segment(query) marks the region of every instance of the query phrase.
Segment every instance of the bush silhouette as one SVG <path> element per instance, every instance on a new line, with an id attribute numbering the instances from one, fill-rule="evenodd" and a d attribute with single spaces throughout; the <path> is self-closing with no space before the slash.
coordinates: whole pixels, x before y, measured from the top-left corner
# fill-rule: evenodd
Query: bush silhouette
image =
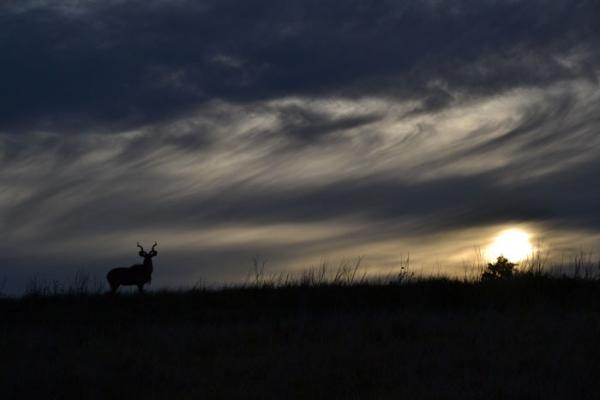
<path id="1" fill-rule="evenodd" d="M 509 279 L 513 277 L 514 269 L 516 264 L 511 262 L 503 256 L 499 256 L 494 263 L 488 263 L 488 264 L 485 270 L 482 274 L 482 280 L 490 280 Z"/>

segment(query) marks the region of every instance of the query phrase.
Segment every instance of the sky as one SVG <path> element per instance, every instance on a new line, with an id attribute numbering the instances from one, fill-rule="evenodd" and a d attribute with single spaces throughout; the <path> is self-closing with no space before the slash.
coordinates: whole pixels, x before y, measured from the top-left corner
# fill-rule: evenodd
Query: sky
<path id="1" fill-rule="evenodd" d="M 148 246 L 158 241 L 153 287 L 183 287 L 203 282 L 238 282 L 248 275 L 255 255 L 266 261 L 269 273 L 294 272 L 322 263 L 362 256 L 364 267 L 375 273 L 394 273 L 409 253 L 412 268 L 423 273 L 461 274 L 478 249 L 485 249 L 502 229 L 521 228 L 550 253 L 562 255 L 594 250 L 600 241 L 600 36 L 599 1 L 473 0 L 372 1 L 294 0 L 3 0 L 0 4 L 0 275 L 5 291 L 22 290 L 32 277 L 63 280 L 82 270 L 102 278 L 110 268 L 138 263 L 136 243 Z"/>

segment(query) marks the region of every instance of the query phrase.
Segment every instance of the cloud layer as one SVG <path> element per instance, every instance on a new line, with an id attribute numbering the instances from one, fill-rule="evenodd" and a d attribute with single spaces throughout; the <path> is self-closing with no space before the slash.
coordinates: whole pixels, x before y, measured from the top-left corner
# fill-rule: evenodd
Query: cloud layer
<path id="1" fill-rule="evenodd" d="M 403 252 L 417 252 L 424 265 L 453 257 L 485 241 L 500 226 L 522 223 L 568 250 L 563 238 L 572 238 L 574 250 L 594 241 L 600 230 L 600 190 L 596 183 L 600 167 L 599 27 L 595 20 L 600 11 L 596 1 L 447 1 L 400 2 L 224 1 L 88 1 L 9 1 L 0 6 L 0 50 L 3 56 L 0 105 L 0 227 L 3 233 L 0 263 L 11 281 L 49 270 L 67 273 L 81 265 L 101 272 L 106 264 L 126 261 L 136 240 L 160 240 L 165 271 L 159 282 L 180 284 L 198 279 L 239 279 L 254 253 L 266 254 L 282 268 L 295 268 L 323 256 L 370 254 L 373 268 L 392 268 Z"/>

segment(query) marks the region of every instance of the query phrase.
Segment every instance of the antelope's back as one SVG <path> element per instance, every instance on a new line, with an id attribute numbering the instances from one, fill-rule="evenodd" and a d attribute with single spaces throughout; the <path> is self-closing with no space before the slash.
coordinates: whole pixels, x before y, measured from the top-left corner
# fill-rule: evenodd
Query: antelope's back
<path id="1" fill-rule="evenodd" d="M 151 279 L 149 275 L 145 270 L 142 264 L 137 264 L 127 268 L 116 268 L 111 270 L 107 275 L 107 279 L 111 284 L 128 285 L 136 285 L 147 282 Z"/>

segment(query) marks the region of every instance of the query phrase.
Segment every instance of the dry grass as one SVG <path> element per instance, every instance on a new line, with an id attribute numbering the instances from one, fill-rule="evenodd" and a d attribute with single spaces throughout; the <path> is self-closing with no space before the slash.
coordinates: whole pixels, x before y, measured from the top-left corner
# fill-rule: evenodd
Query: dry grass
<path id="1" fill-rule="evenodd" d="M 461 279 L 414 277 L 408 256 L 396 272 L 383 276 L 368 276 L 360 259 L 344 260 L 335 265 L 324 262 L 298 275 L 277 275 L 268 273 L 267 264 L 257 259 L 245 285 L 213 290 L 201 282 L 187 291 L 156 291 L 141 295 L 107 296 L 97 282 L 81 271 L 65 285 L 33 279 L 26 297 L 0 299 L 0 385 L 4 398 L 169 399 L 203 398 L 208 399 L 308 399 L 397 399 L 499 399 L 504 398 L 595 399 L 600 388 L 597 377 L 600 372 L 600 284 L 595 263 L 580 255 L 559 272 L 540 257 L 519 265 L 519 272 L 510 280 L 484 282 L 472 277 Z"/>

